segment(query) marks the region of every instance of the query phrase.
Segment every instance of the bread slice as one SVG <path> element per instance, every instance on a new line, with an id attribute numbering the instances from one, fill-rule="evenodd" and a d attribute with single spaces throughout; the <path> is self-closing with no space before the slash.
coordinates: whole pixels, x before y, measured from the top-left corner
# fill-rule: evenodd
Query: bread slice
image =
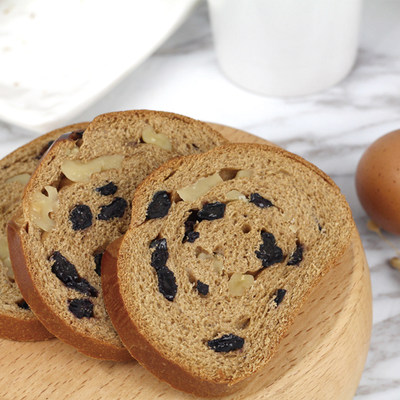
<path id="1" fill-rule="evenodd" d="M 354 224 L 348 204 L 338 188 L 328 176 L 302 158 L 280 149 L 266 145 L 232 144 L 214 149 L 204 154 L 172 160 L 151 174 L 138 188 L 133 199 L 131 224 L 124 238 L 111 244 L 104 255 L 102 281 L 106 307 L 117 331 L 131 355 L 162 380 L 183 391 L 200 396 L 221 396 L 235 391 L 250 377 L 267 364 L 306 298 L 324 274 L 336 265 L 349 243 Z M 150 217 L 159 193 L 163 193 L 171 199 L 171 207 L 157 218 Z"/>
<path id="2" fill-rule="evenodd" d="M 154 169 L 172 157 L 205 151 L 227 141 L 206 124 L 175 114 L 151 111 L 128 111 L 101 115 L 93 120 L 82 135 L 73 134 L 56 142 L 45 156 L 28 184 L 23 201 L 23 214 L 9 226 L 9 238 L 16 279 L 24 296 L 34 312 L 51 333 L 85 354 L 96 358 L 119 361 L 131 359 L 112 326 L 104 306 L 100 276 L 100 264 L 103 251 L 110 242 L 123 234 L 129 225 L 132 195 L 137 185 Z"/>
<path id="3" fill-rule="evenodd" d="M 63 134 L 86 128 L 87 123 L 80 123 L 55 130 L 39 137 L 14 151 L 0 161 L 0 337 L 13 340 L 24 341 L 39 341 L 54 337 L 44 327 L 34 315 L 25 301 L 15 282 L 8 250 L 6 226 L 8 222 L 20 206 L 24 188 L 42 156 L 56 138 Z"/>

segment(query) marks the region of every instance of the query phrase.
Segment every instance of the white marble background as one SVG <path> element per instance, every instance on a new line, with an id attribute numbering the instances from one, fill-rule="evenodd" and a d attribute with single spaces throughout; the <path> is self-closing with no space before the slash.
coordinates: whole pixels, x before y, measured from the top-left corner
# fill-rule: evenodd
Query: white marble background
<path id="1" fill-rule="evenodd" d="M 333 177 L 345 194 L 349 202 L 362 237 L 371 271 L 373 298 L 374 324 L 370 351 L 365 370 L 355 400 L 400 400 L 400 272 L 389 268 L 388 259 L 395 254 L 387 245 L 366 229 L 367 218 L 356 197 L 354 185 L 354 172 L 361 154 L 370 143 L 382 134 L 400 128 L 400 0 L 366 0 L 363 15 L 360 50 L 355 67 L 350 76 L 338 85 L 322 93 L 310 96 L 283 100 L 264 97 L 239 89 L 223 76 L 216 62 L 206 4 L 203 0 L 188 20 L 156 53 L 102 99 L 78 116 L 72 122 L 88 120 L 101 113 L 116 110 L 146 108 L 173 111 L 203 120 L 217 122 L 243 129 L 275 142 L 313 162 Z M 0 122 L 0 157 L 32 138 L 34 133 Z M 400 249 L 400 237 L 389 236 Z"/>

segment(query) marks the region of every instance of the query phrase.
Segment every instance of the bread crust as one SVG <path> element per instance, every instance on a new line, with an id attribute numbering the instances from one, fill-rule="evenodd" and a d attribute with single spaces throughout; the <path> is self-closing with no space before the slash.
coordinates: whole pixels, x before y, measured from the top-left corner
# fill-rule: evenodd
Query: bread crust
<path id="1" fill-rule="evenodd" d="M 8 225 L 8 239 L 11 259 L 16 280 L 24 298 L 36 311 L 36 315 L 41 322 L 46 326 L 48 330 L 64 342 L 72 345 L 84 354 L 96 359 L 106 359 L 116 361 L 131 361 L 132 358 L 126 349 L 118 348 L 86 336 L 78 332 L 72 331 L 61 318 L 54 314 L 43 299 L 40 293 L 36 288 L 34 284 L 33 279 L 27 267 L 24 252 L 23 227 L 18 226 L 15 221 L 11 221 Z"/>
<path id="2" fill-rule="evenodd" d="M 167 359 L 154 348 L 141 333 L 139 329 L 130 318 L 120 292 L 120 286 L 118 280 L 118 255 L 123 242 L 123 238 L 110 244 L 103 256 L 102 267 L 102 285 L 106 307 L 121 339 L 130 352 L 139 362 L 153 373 L 160 379 L 167 382 L 172 386 L 182 391 L 203 397 L 222 396 L 235 392 L 245 385 L 252 376 L 247 376 L 242 379 L 228 383 L 219 383 L 207 381 L 202 378 L 193 375 L 178 365 Z M 216 157 L 227 150 L 234 152 L 239 149 L 244 150 L 256 149 L 267 152 L 272 151 L 280 154 L 306 166 L 326 181 L 345 202 L 352 229 L 349 230 L 347 244 L 351 243 L 350 238 L 355 228 L 355 224 L 351 217 L 351 210 L 340 191 L 332 179 L 317 167 L 298 156 L 275 146 L 243 143 L 239 144 L 230 144 L 213 149 L 204 154 L 215 154 Z M 181 166 L 190 157 L 194 159 L 203 155 L 194 155 L 185 157 L 179 157 L 169 161 L 150 174 L 137 188 L 132 203 L 132 215 L 130 229 L 143 223 L 143 216 L 138 211 L 145 188 L 155 183 L 160 175 L 168 176 Z M 339 264 L 348 247 L 344 246 L 337 254 L 336 258 L 326 265 L 325 269 L 319 278 L 309 288 L 302 300 L 294 309 L 286 326 L 285 332 L 281 335 L 280 340 L 285 336 L 299 311 L 318 283 L 327 272 Z M 278 346 L 274 346 L 269 356 L 268 362 L 277 351 Z M 256 374 L 266 367 L 264 365 Z"/>
<path id="3" fill-rule="evenodd" d="M 102 281 L 104 296 L 106 307 L 115 327 L 124 343 L 131 344 L 128 350 L 137 357 L 138 362 L 155 375 L 175 388 L 198 396 L 205 397 L 223 396 L 237 391 L 240 387 L 245 385 L 246 379 L 236 384 L 220 383 L 207 381 L 194 376 L 177 364 L 165 359 L 157 350 L 153 348 L 130 318 L 120 293 L 118 278 L 118 255 L 123 238 L 119 238 L 110 244 L 104 253 L 102 261 Z"/>
<path id="4" fill-rule="evenodd" d="M 27 319 L 23 319 L 4 314 L 0 314 L 0 337 L 11 340 L 20 341 L 40 341 L 50 339 L 54 337 L 40 322 L 33 314 L 31 318 Z M 18 148 L 1 160 L 2 165 L 10 162 L 25 150 L 38 145 L 43 142 L 49 141 L 65 133 L 83 129 L 85 129 L 88 125 L 87 121 L 66 126 L 52 131 L 41 136 Z"/>
<path id="5" fill-rule="evenodd" d="M 9 340 L 25 342 L 42 341 L 54 338 L 53 334 L 50 333 L 42 324 L 38 319 L 34 317 L 28 320 L 24 320 L 4 315 L 0 316 L 0 330 L 2 338 L 8 339 Z"/>

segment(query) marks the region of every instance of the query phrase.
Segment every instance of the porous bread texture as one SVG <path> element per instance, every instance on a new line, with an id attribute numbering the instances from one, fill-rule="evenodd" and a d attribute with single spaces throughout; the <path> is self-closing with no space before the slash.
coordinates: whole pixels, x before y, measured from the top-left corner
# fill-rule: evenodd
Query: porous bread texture
<path id="1" fill-rule="evenodd" d="M 48 339 L 53 336 L 41 324 L 30 309 L 18 307 L 18 303 L 23 301 L 22 295 L 13 277 L 12 270 L 10 270 L 9 261 L 5 261 L 7 249 L 7 224 L 20 207 L 25 184 L 34 171 L 40 159 L 51 143 L 61 135 L 70 132 L 86 128 L 87 123 L 80 123 L 61 128 L 50 132 L 35 139 L 11 153 L 0 161 L 0 246 L 2 246 L 0 257 L 0 337 L 14 340 L 31 341 Z"/>
<path id="2" fill-rule="evenodd" d="M 110 314 L 123 342 L 137 360 L 160 378 L 178 389 L 202 396 L 214 396 L 234 391 L 238 384 L 266 365 L 311 290 L 328 270 L 335 267 L 348 245 L 354 225 L 349 207 L 344 197 L 330 178 L 314 166 L 299 157 L 280 149 L 268 146 L 245 144 L 232 144 L 212 150 L 207 153 L 170 161 L 149 176 L 137 189 L 132 205 L 133 212 L 131 223 L 119 249 L 116 271 L 105 260 L 103 267 L 105 284 L 103 288 Z M 150 248 L 152 240 L 166 238 L 169 255 L 166 264 L 176 278 L 177 292 L 173 301 L 168 301 L 159 291 L 156 271 L 150 263 L 154 247 Z M 193 210 L 201 210 L 205 204 L 221 202 L 227 205 L 223 218 L 197 222 L 194 229 L 200 236 L 193 242 L 183 242 L 186 221 Z M 272 233 L 283 253 L 283 260 L 264 269 L 256 254 L 262 242 L 261 231 Z M 183 201 L 176 191 L 216 173 L 224 180 L 195 201 Z M 157 191 L 168 191 L 172 201 L 168 214 L 160 219 L 145 219 L 148 207 Z M 244 339 L 244 346 L 240 349 L 228 352 L 215 352 L 207 343 L 228 334 L 233 334 Z M 254 281 L 241 295 L 233 296 L 229 288 L 229 282 L 234 272 L 254 276 Z M 273 207 L 261 208 L 248 201 L 252 193 L 257 193 L 272 202 Z M 287 264 L 299 244 L 303 249 L 302 261 L 297 265 Z M 209 293 L 201 296 L 196 288 L 198 280 L 209 285 Z M 235 189 L 248 199 L 228 200 L 227 194 Z M 282 302 L 277 305 L 278 289 L 287 290 Z M 250 170 L 252 176 L 237 178 L 237 171 Z M 222 261 L 223 268 L 220 272 L 214 264 L 215 258 Z"/>
<path id="3" fill-rule="evenodd" d="M 150 172 L 172 157 L 204 151 L 227 141 L 206 124 L 175 114 L 144 110 L 111 113 L 99 116 L 90 123 L 82 137 L 69 138 L 58 141 L 44 157 L 27 187 L 23 201 L 23 216 L 20 225 L 19 234 L 26 264 L 16 275 L 24 295 L 32 300 L 31 307 L 48 329 L 58 337 L 89 356 L 102 359 L 125 360 L 131 357 L 122 344 L 111 323 L 104 307 L 100 277 L 96 272 L 95 255 L 102 253 L 110 242 L 123 234 L 128 227 L 131 213 L 130 202 L 135 188 Z M 84 163 L 109 155 L 121 155 L 121 166 L 93 173 L 87 182 L 73 182 L 64 176 L 61 169 L 65 160 L 78 160 Z M 88 296 L 64 285 L 52 271 L 54 252 L 58 252 L 76 267 L 77 273 L 98 291 L 98 297 Z M 47 232 L 37 226 L 31 211 L 38 192 L 46 194 L 46 185 L 57 189 L 58 209 L 49 215 L 55 226 Z M 73 230 L 70 214 L 76 205 L 89 206 L 92 214 L 92 225 L 82 230 Z M 128 203 L 123 216 L 106 220 L 97 219 L 102 208 L 117 198 L 125 199 Z M 167 136 L 171 144 L 171 151 L 165 150 L 156 145 L 142 142 L 142 130 L 150 125 L 156 133 Z M 69 301 L 75 299 L 89 299 L 93 305 L 93 317 L 77 318 L 69 309 Z M 117 186 L 117 191 L 109 195 L 101 195 L 96 189 L 111 182 Z"/>

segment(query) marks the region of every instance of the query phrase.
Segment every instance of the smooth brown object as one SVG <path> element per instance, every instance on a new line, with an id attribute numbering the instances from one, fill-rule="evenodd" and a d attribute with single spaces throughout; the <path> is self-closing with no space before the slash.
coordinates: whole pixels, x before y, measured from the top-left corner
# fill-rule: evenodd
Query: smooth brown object
<path id="1" fill-rule="evenodd" d="M 231 400 L 311 400 L 352 400 L 359 381 L 368 349 L 371 329 L 371 291 L 368 267 L 358 235 L 355 231 L 353 239 L 340 265 L 326 275 L 307 301 L 266 370 L 245 388 L 225 398 Z M 94 400 L 127 399 L 145 400 L 159 398 L 167 400 L 189 400 L 195 397 L 177 391 L 155 378 L 137 363 L 100 362 L 83 356 L 70 347 L 56 340 L 44 343 L 11 343 L 0 339 L 0 398 L 67 398 L 74 399 L 89 398 Z M 263 142 L 260 138 L 230 128 L 216 127 L 230 139 L 234 133 L 236 141 Z"/>
<path id="2" fill-rule="evenodd" d="M 358 165 L 356 175 L 356 185 L 358 196 L 363 207 L 371 219 L 381 228 L 389 232 L 396 234 L 400 234 L 400 204 L 399 200 L 400 194 L 400 130 L 396 130 L 381 137 L 370 145 L 363 155 Z"/>

